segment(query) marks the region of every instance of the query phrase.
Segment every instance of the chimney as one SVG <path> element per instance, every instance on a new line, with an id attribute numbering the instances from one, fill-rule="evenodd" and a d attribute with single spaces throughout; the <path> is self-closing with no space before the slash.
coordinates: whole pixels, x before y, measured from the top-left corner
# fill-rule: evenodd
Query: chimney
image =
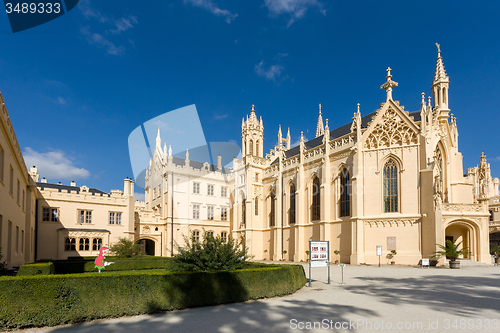
<path id="1" fill-rule="evenodd" d="M 41 183 L 47 183 L 47 181 L 45 177 L 43 177 L 41 181 Z"/>
<path id="2" fill-rule="evenodd" d="M 74 181 L 73 180 L 70 184 L 70 186 L 76 186 L 76 182 Z"/>
<path id="3" fill-rule="evenodd" d="M 37 182 L 39 181 L 39 177 L 36 166 L 33 166 L 30 170 L 30 172 L 29 172 L 32 177 L 36 183 Z"/>
<path id="4" fill-rule="evenodd" d="M 222 170 L 222 160 L 221 155 L 218 155 L 217 158 L 217 168 L 218 170 Z"/>

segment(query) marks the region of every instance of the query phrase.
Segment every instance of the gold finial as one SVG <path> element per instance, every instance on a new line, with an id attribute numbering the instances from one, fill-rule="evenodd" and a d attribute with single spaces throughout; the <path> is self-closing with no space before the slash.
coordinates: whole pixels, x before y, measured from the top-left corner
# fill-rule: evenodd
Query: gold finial
<path id="1" fill-rule="evenodd" d="M 422 99 L 422 103 L 425 104 L 425 93 L 423 92 L 421 93 Z"/>
<path id="2" fill-rule="evenodd" d="M 439 58 L 440 56 L 441 51 L 440 48 L 440 44 L 436 43 L 435 43 L 437 47 L 438 51 L 437 50 L 438 53 Z"/>
<path id="3" fill-rule="evenodd" d="M 327 118 L 326 120 L 326 127 L 328 127 L 328 124 L 329 120 Z"/>
<path id="4" fill-rule="evenodd" d="M 252 111 L 254 111 L 254 105 L 252 103 Z"/>
<path id="5" fill-rule="evenodd" d="M 359 114 L 360 110 L 360 103 L 357 103 L 357 111 Z"/>

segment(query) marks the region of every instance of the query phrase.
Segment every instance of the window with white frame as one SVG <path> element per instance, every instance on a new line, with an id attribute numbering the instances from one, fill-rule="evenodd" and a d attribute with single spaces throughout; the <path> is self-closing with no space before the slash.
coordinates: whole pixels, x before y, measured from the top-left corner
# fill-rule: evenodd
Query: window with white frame
<path id="1" fill-rule="evenodd" d="M 227 187 L 225 186 L 221 186 L 221 197 L 227 197 Z"/>
<path id="2" fill-rule="evenodd" d="M 76 239 L 72 237 L 67 237 L 65 240 L 65 251 L 76 251 Z"/>
<path id="3" fill-rule="evenodd" d="M 207 219 L 209 220 L 213 220 L 214 218 L 214 206 L 208 206 L 207 209 Z"/>
<path id="4" fill-rule="evenodd" d="M 208 184 L 207 189 L 207 195 L 212 196 L 214 195 L 214 185 L 210 184 Z"/>
<path id="5" fill-rule="evenodd" d="M 200 183 L 198 182 L 193 182 L 193 194 L 199 194 L 200 192 Z"/>
<path id="6" fill-rule="evenodd" d="M 57 222 L 58 220 L 58 208 L 56 208 L 44 207 L 42 210 L 42 221 L 51 222 Z"/>
<path id="7" fill-rule="evenodd" d="M 200 232 L 198 230 L 194 230 L 192 233 L 193 238 L 195 242 L 199 242 L 200 238 Z"/>
<path id="8" fill-rule="evenodd" d="M 200 205 L 198 204 L 194 204 L 193 207 L 193 219 L 199 219 L 200 217 Z"/>
<path id="9" fill-rule="evenodd" d="M 79 223 L 83 224 L 84 223 L 88 223 L 88 224 L 92 223 L 92 211 L 88 210 L 79 210 Z"/>
<path id="10" fill-rule="evenodd" d="M 208 236 L 214 237 L 214 232 L 212 231 L 208 231 L 207 233 L 207 237 Z"/>
<path id="11" fill-rule="evenodd" d="M 92 249 L 94 251 L 98 251 L 102 246 L 102 238 L 93 238 Z"/>
<path id="12" fill-rule="evenodd" d="M 115 224 L 115 214 L 114 212 L 110 212 L 109 215 L 109 224 Z"/>
<path id="13" fill-rule="evenodd" d="M 79 251 L 89 251 L 90 249 L 90 242 L 89 238 L 83 237 L 79 239 Z"/>
<path id="14" fill-rule="evenodd" d="M 221 238 L 222 242 L 225 242 L 223 243 L 227 242 L 227 232 L 221 232 Z"/>
<path id="15" fill-rule="evenodd" d="M 121 212 L 117 212 L 116 215 L 116 223 L 117 225 L 121 225 L 122 215 L 122 213 Z"/>
<path id="16" fill-rule="evenodd" d="M 222 207 L 221 210 L 221 221 L 227 221 L 227 207 Z"/>

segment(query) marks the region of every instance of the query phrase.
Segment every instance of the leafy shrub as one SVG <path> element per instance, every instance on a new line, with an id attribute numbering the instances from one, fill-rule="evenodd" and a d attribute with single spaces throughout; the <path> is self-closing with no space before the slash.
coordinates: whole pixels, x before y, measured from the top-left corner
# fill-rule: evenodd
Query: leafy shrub
<path id="1" fill-rule="evenodd" d="M 46 275 L 55 274 L 55 268 L 53 263 L 51 262 L 46 262 L 42 263 L 28 263 L 24 265 L 21 266 L 18 271 L 17 276 L 34 275 Z"/>
<path id="2" fill-rule="evenodd" d="M 233 270 L 242 268 L 247 260 L 250 259 L 247 248 L 243 248 L 242 244 L 230 237 L 224 242 L 220 234 L 215 237 L 211 234 L 204 231 L 202 241 L 196 241 L 193 235 L 191 238 L 184 236 L 185 245 L 182 251 L 174 256 L 174 260 L 177 264 L 180 271 L 206 271 L 229 270 Z"/>
<path id="3" fill-rule="evenodd" d="M 2 293 L 0 300 L 0 331 L 8 329 L 81 322 L 99 318 L 106 318 L 157 312 L 192 307 L 214 305 L 290 294 L 304 286 L 306 281 L 302 265 L 269 265 L 265 267 L 249 268 L 232 271 L 202 272 L 116 272 L 64 275 L 48 275 L 9 277 L 0 277 L 0 289 Z"/>
<path id="4" fill-rule="evenodd" d="M 128 258 L 139 255 L 141 253 L 141 249 L 139 244 L 135 243 L 127 238 L 119 238 L 118 242 L 110 246 L 110 251 L 115 255 L 121 258 Z"/>

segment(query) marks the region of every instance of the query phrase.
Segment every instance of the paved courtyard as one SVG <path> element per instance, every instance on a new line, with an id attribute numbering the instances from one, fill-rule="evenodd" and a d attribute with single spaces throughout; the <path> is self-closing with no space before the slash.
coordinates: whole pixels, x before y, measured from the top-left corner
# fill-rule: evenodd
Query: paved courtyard
<path id="1" fill-rule="evenodd" d="M 108 320 L 102 320 L 71 326 L 25 330 L 21 332 L 79 332 L 83 333 L 106 332 L 239 332 L 387 332 L 500 332 L 500 267 L 464 267 L 459 270 L 440 268 L 423 269 L 411 267 L 389 266 L 345 266 L 344 286 L 341 283 L 341 268 L 331 265 L 331 284 L 327 284 L 327 268 L 312 268 L 312 288 L 306 286 L 294 294 L 286 297 L 209 307 L 196 308 L 154 315 L 146 315 Z M 304 265 L 307 275 L 309 269 Z"/>

